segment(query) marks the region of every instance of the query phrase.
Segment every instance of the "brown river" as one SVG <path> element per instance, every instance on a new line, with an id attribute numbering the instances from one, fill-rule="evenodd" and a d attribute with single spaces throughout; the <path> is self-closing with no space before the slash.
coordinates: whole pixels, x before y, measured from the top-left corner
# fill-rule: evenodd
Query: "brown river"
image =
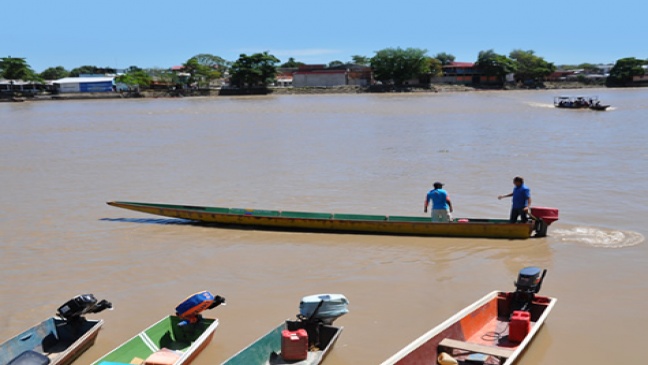
<path id="1" fill-rule="evenodd" d="M 221 320 L 213 341 L 195 361 L 196 365 L 219 364 L 287 318 L 295 318 L 302 296 L 320 293 L 341 293 L 348 296 L 350 312 L 335 323 L 346 327 L 325 364 L 378 364 L 422 334 L 492 290 L 512 290 L 519 269 L 531 265 L 549 269 L 541 294 L 558 297 L 557 306 L 518 364 L 637 364 L 645 362 L 648 290 L 648 193 L 648 89 L 622 90 L 597 89 L 571 92 L 597 96 L 613 107 L 606 112 L 555 109 L 552 104 L 555 91 L 480 92 L 403 95 L 333 95 L 29 102 L 0 104 L 0 268 L 0 343 L 54 313 L 57 307 L 76 294 L 89 292 L 113 302 L 115 310 L 89 316 L 107 321 L 95 345 L 75 363 L 88 364 L 173 310 L 186 296 L 203 289 L 227 297 L 227 305 L 206 313 Z M 445 183 L 459 217 L 508 217 L 510 200 L 497 200 L 497 195 L 510 193 L 514 175 L 524 175 L 535 205 L 560 208 L 560 220 L 550 227 L 547 238 L 520 240 L 438 238 L 279 232 L 206 227 L 110 207 L 105 202 L 115 200 L 265 209 L 423 216 L 424 196 L 436 179 Z"/>

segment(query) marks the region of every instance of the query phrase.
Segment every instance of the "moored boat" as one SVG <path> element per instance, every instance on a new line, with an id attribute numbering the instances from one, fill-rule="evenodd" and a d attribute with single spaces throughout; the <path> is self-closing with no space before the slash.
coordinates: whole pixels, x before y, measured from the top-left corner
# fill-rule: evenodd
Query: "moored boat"
<path id="1" fill-rule="evenodd" d="M 224 362 L 222 365 L 278 365 L 282 364 L 305 365 L 314 365 L 322 362 L 337 340 L 344 327 L 336 327 L 332 325 L 333 321 L 347 312 L 348 300 L 341 294 L 321 294 L 304 297 L 300 303 L 300 312 L 296 321 L 288 320 L 278 326 Z"/>
<path id="2" fill-rule="evenodd" d="M 530 343 L 545 321 L 556 302 L 555 298 L 536 295 L 539 291 L 546 272 L 534 267 L 526 267 L 519 272 L 515 292 L 494 291 L 488 294 L 415 340 L 384 362 L 381 365 L 432 365 L 475 364 L 512 365 Z"/>
<path id="3" fill-rule="evenodd" d="M 113 206 L 145 213 L 225 226 L 251 227 L 255 228 L 303 231 L 398 235 L 492 238 L 525 239 L 533 235 L 541 237 L 546 235 L 548 226 L 558 219 L 558 208 L 532 207 L 533 220 L 528 223 L 512 223 L 504 219 L 488 219 L 458 218 L 448 223 L 432 223 L 430 217 L 397 216 L 306 212 L 267 210 L 162 204 L 134 202 L 113 201 L 106 204 Z"/>
<path id="4" fill-rule="evenodd" d="M 98 302 L 93 294 L 84 294 L 75 297 L 67 302 L 58 309 L 56 316 L 52 316 L 18 335 L 0 344 L 0 364 L 64 365 L 70 364 L 84 352 L 93 345 L 103 324 L 103 320 L 90 320 L 85 318 L 85 314 L 96 313 L 112 308 L 112 304 L 104 300 Z"/>
<path id="5" fill-rule="evenodd" d="M 129 364 L 148 365 L 156 365 L 161 364 L 176 365 L 189 364 L 210 342 L 219 323 L 217 319 L 203 318 L 201 314 L 204 310 L 211 309 L 221 304 L 225 303 L 225 299 L 219 296 L 213 296 L 209 291 L 203 291 L 189 297 L 176 307 L 176 315 L 168 315 L 116 348 L 93 363 L 93 365 L 125 365 Z"/>

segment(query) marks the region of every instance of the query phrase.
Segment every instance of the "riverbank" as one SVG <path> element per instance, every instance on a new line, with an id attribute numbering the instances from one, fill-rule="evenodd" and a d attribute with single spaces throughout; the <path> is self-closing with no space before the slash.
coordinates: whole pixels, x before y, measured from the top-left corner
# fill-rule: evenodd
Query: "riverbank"
<path id="1" fill-rule="evenodd" d="M 545 82 L 542 87 L 532 88 L 507 85 L 503 87 L 495 87 L 449 84 L 434 84 L 424 87 L 420 86 L 386 87 L 341 86 L 323 87 L 303 87 L 299 88 L 289 87 L 274 87 L 255 90 L 215 89 L 162 90 L 148 90 L 135 93 L 123 92 L 80 93 L 42 94 L 31 97 L 7 98 L 0 99 L 0 101 L 10 102 L 14 101 L 48 101 L 114 99 L 147 98 L 163 98 L 194 97 L 198 96 L 205 97 L 248 95 L 302 95 L 325 94 L 391 93 L 443 93 L 493 91 L 546 90 L 587 89 L 604 88 L 604 85 L 586 84 L 578 82 Z"/>

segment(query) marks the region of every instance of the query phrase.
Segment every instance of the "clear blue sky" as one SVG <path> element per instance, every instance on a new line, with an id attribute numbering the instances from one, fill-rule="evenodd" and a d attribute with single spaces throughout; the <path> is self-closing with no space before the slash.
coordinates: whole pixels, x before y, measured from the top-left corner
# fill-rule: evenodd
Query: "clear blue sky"
<path id="1" fill-rule="evenodd" d="M 275 1 L 254 0 L 242 1 L 194 0 L 177 1 L 161 0 L 100 1 L 84 0 L 33 0 L 29 1 L 1 1 L 3 35 L 0 41 L 0 56 L 25 57 L 35 71 L 40 72 L 48 67 L 61 65 L 68 69 L 84 65 L 124 68 L 133 65 L 141 67 L 168 67 L 181 64 L 194 55 L 207 52 L 234 61 L 240 54 L 268 51 L 284 62 L 290 57 L 305 63 L 327 63 L 334 60 L 349 61 L 351 55 L 373 56 L 377 50 L 389 47 L 413 47 L 427 49 L 430 56 L 443 52 L 455 55 L 457 61 L 475 62 L 479 51 L 491 49 L 507 56 L 512 49 L 534 50 L 536 54 L 555 64 L 610 63 L 625 57 L 648 58 L 648 0 L 584 1 L 467 0 L 462 2 L 425 0 L 375 1 L 358 0 L 298 1 L 293 0 Z"/>

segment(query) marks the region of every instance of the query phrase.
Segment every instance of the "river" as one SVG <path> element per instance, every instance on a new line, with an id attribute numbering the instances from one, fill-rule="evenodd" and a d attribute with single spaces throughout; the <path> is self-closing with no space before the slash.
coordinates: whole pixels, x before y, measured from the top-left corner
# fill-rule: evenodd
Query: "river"
<path id="1" fill-rule="evenodd" d="M 227 298 L 227 305 L 208 312 L 221 320 L 213 342 L 193 363 L 197 365 L 218 364 L 299 310 L 300 297 L 318 293 L 343 293 L 350 299 L 350 312 L 335 323 L 345 327 L 326 364 L 379 364 L 412 340 L 492 290 L 512 290 L 519 269 L 531 265 L 549 269 L 541 294 L 559 298 L 556 307 L 518 364 L 599 364 L 640 362 L 648 318 L 648 257 L 646 237 L 648 158 L 648 89 L 587 89 L 613 108 L 605 112 L 555 109 L 552 104 L 556 91 L 330 95 L 30 102 L 0 104 L 0 229 L 3 235 L 0 244 L 0 342 L 54 313 L 58 306 L 76 294 L 89 292 L 112 301 L 116 309 L 93 316 L 107 321 L 97 341 L 76 363 L 88 364 L 165 315 L 172 314 L 176 304 L 195 291 L 208 290 Z M 445 183 L 458 217 L 507 217 L 511 201 L 495 198 L 512 190 L 515 175 L 524 175 L 535 205 L 560 208 L 560 220 L 550 227 L 547 238 L 523 240 L 440 238 L 277 232 L 202 227 L 107 206 L 105 201 L 118 200 L 248 208 L 399 215 L 423 215 L 424 196 L 436 179 Z"/>

